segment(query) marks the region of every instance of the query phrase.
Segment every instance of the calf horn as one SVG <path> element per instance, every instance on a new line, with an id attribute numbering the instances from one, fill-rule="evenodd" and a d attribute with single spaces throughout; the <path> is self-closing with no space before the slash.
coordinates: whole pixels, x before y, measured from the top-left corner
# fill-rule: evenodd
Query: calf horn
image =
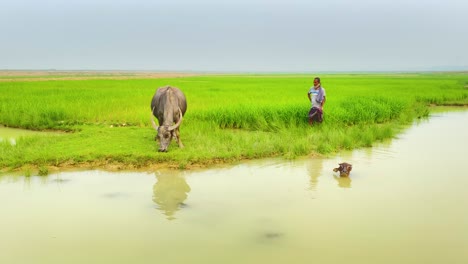
<path id="1" fill-rule="evenodd" d="M 170 131 L 171 131 L 179 127 L 182 121 L 183 116 L 180 107 L 179 109 L 179 119 L 177 123 L 173 126 L 171 126 L 167 129 Z"/>

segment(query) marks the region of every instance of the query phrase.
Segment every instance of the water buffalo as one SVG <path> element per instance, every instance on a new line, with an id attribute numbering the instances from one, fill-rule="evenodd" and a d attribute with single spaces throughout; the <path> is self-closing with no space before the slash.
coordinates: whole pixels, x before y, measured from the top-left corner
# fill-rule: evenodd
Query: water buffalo
<path id="1" fill-rule="evenodd" d="M 339 167 L 333 169 L 334 172 L 338 172 L 339 170 L 340 176 L 341 177 L 348 177 L 352 169 L 352 165 L 348 163 L 344 162 L 345 163 L 339 163 Z"/>
<path id="2" fill-rule="evenodd" d="M 184 148 L 180 138 L 179 127 L 187 108 L 186 98 L 182 91 L 176 87 L 166 86 L 158 88 L 152 99 L 151 104 L 152 115 L 154 115 L 158 120 L 159 126 L 156 125 L 153 117 L 151 117 L 152 125 L 158 133 L 154 140 L 159 140 L 160 143 L 159 152 L 167 152 L 167 149 L 173 137 L 174 137 L 180 148 Z"/>

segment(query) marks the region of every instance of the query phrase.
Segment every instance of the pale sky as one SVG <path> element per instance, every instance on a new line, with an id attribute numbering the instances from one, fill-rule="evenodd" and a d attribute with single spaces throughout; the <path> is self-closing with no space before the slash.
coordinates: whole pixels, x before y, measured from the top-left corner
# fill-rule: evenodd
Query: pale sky
<path id="1" fill-rule="evenodd" d="M 153 0 L 0 0 L 0 69 L 115 70 L 191 71 L 292 72 L 345 71 L 401 71 L 454 69 L 459 70 L 468 70 L 468 0 L 268 0 Z"/>

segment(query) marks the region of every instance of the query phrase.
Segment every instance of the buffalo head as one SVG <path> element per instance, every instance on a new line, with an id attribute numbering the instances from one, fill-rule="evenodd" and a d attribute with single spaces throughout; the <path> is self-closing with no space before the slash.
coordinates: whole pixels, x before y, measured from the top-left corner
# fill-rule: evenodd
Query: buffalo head
<path id="1" fill-rule="evenodd" d="M 177 142 L 178 142 L 180 147 L 184 147 L 180 141 L 179 137 L 180 137 L 178 129 L 182 121 L 183 117 L 182 112 L 179 107 L 179 118 L 177 123 L 171 126 L 164 125 L 160 126 L 157 126 L 152 116 L 151 120 L 153 127 L 157 132 L 157 135 L 155 139 L 156 141 L 157 139 L 160 143 L 159 151 L 162 152 L 167 152 L 168 147 L 173 137 L 174 138 L 175 138 Z"/>
<path id="2" fill-rule="evenodd" d="M 339 167 L 333 169 L 334 172 L 339 172 L 341 177 L 348 177 L 352 169 L 352 165 L 348 163 L 344 162 L 345 163 L 339 163 Z"/>

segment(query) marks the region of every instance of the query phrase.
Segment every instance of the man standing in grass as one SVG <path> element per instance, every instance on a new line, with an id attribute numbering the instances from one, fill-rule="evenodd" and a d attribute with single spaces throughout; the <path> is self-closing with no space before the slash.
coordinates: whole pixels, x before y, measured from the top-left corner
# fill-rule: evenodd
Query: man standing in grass
<path id="1" fill-rule="evenodd" d="M 308 119 L 309 117 L 309 124 L 312 125 L 314 121 L 317 122 L 321 123 L 323 120 L 323 106 L 326 100 L 326 97 L 325 90 L 321 85 L 320 78 L 315 76 L 314 81 L 314 86 L 311 87 L 307 95 L 308 95 L 309 101 L 311 101 L 311 108 L 309 112 Z"/>

